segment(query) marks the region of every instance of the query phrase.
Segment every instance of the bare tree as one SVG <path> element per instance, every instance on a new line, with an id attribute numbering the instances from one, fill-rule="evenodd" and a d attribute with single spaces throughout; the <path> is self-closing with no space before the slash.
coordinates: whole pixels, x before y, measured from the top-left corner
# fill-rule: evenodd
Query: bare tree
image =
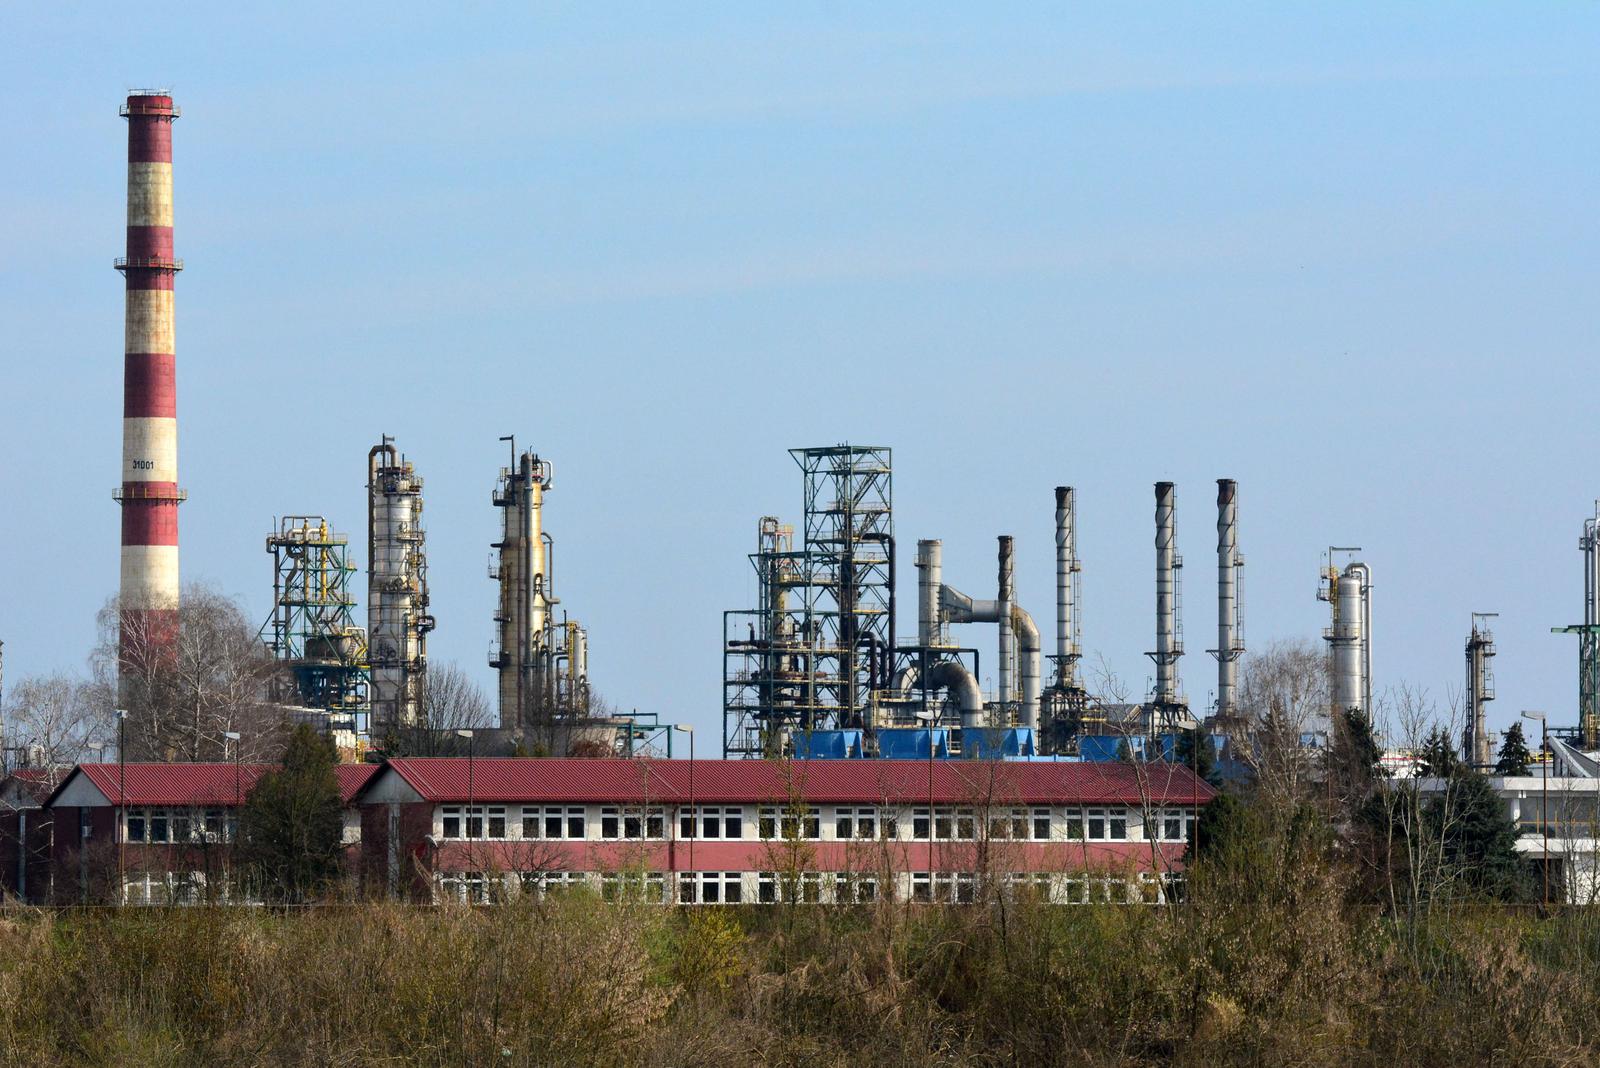
<path id="1" fill-rule="evenodd" d="M 1323 770 L 1319 747 L 1306 744 L 1311 737 L 1329 738 L 1330 693 L 1327 651 L 1309 640 L 1277 641 L 1244 659 L 1239 694 L 1241 736 L 1230 739 L 1232 752 L 1253 771 L 1260 796 L 1279 810 L 1288 810 L 1309 794 L 1309 788 Z"/>
<path id="2" fill-rule="evenodd" d="M 490 726 L 492 716 L 489 701 L 483 689 L 455 663 L 429 664 L 424 678 L 419 723 L 412 727 L 400 729 L 388 748 L 397 755 L 418 756 L 449 756 L 466 755 L 466 741 L 456 734 L 457 730 L 476 729 Z"/>
<path id="3" fill-rule="evenodd" d="M 137 614 L 122 618 L 114 597 L 98 614 L 100 641 L 91 659 L 102 702 L 127 709 L 126 740 L 128 758 L 160 761 L 271 760 L 281 752 L 284 736 L 281 710 L 268 700 L 268 684 L 280 670 L 238 602 L 202 584 L 185 587 L 175 635 L 168 626 Z M 236 754 L 225 735 L 231 732 L 241 735 Z"/>
<path id="4" fill-rule="evenodd" d="M 22 679 L 8 691 L 4 712 L 4 753 L 0 755 L 0 764 L 6 772 L 22 764 L 48 769 L 68 768 L 95 755 L 115 737 L 110 731 L 110 708 L 96 700 L 98 689 L 89 682 L 60 673 Z"/>

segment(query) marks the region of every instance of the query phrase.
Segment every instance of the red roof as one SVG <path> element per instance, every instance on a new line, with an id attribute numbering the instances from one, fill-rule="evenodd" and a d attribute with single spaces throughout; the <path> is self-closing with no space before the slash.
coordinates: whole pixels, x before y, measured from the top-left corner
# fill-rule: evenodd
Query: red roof
<path id="1" fill-rule="evenodd" d="M 485 758 L 470 761 L 470 798 L 487 802 L 560 801 L 643 803 L 689 799 L 692 784 L 696 803 L 771 803 L 795 797 L 814 803 L 868 803 L 897 800 L 912 803 L 930 797 L 930 762 L 910 760 L 827 760 L 782 762 L 758 760 L 700 760 Z M 931 794 L 937 804 L 1072 804 L 1166 802 L 1205 803 L 1215 791 L 1185 767 L 1159 763 L 999 762 L 933 761 Z M 469 760 L 461 758 L 395 758 L 387 764 L 427 801 L 456 802 L 469 800 Z"/>
<path id="2" fill-rule="evenodd" d="M 248 794 L 257 779 L 278 765 L 217 763 L 102 763 L 79 765 L 77 771 L 85 775 L 96 788 L 116 805 L 121 794 L 123 804 L 174 806 L 229 806 Z M 380 767 L 372 764 L 339 764 L 335 768 L 342 800 L 348 804 Z M 46 802 L 47 808 L 72 779 L 68 776 Z"/>

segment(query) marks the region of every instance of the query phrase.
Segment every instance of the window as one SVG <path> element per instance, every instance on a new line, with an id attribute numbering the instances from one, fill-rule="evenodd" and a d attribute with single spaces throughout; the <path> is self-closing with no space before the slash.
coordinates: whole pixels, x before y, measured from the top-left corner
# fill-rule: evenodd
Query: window
<path id="1" fill-rule="evenodd" d="M 915 902 L 927 903 L 933 900 L 932 895 L 931 882 L 929 873 L 923 872 L 912 873 L 911 886 L 911 899 Z"/>
<path id="2" fill-rule="evenodd" d="M 1159 830 L 1161 841 L 1186 841 L 1191 831 L 1193 818 L 1192 814 L 1181 810 L 1163 810 L 1159 816 Z"/>
<path id="3" fill-rule="evenodd" d="M 207 840 L 217 840 L 223 837 L 223 815 L 221 809 L 207 809 L 204 814 L 204 832 Z"/>
<path id="4" fill-rule="evenodd" d="M 1081 840 L 1086 837 L 1084 811 L 1080 808 L 1067 808 L 1064 812 L 1064 824 L 1067 838 L 1071 840 Z"/>
<path id="5" fill-rule="evenodd" d="M 778 889 L 777 876 L 775 872 L 763 872 L 758 874 L 758 902 L 765 904 L 777 903 L 778 898 Z"/>
<path id="6" fill-rule="evenodd" d="M 781 834 L 784 839 L 798 839 L 818 840 L 821 836 L 820 817 L 816 812 L 804 809 L 798 811 L 791 809 L 780 810 L 777 806 L 764 806 L 758 812 L 758 832 L 764 840 L 772 840 Z"/>
<path id="7" fill-rule="evenodd" d="M 541 838 L 553 840 L 586 838 L 586 810 L 580 806 L 548 806 L 543 808 L 535 807 L 522 808 L 522 834 L 524 838 Z"/>
<path id="8" fill-rule="evenodd" d="M 439 882 L 440 895 L 447 900 L 454 900 L 476 905 L 489 903 L 490 897 L 491 879 L 482 872 L 454 872 L 442 873 Z"/>
<path id="9" fill-rule="evenodd" d="M 1046 808 L 1033 809 L 1032 816 L 1032 839 L 1040 841 L 1047 841 L 1051 839 L 1051 825 L 1050 810 Z"/>
<path id="10" fill-rule="evenodd" d="M 987 827 L 988 837 L 992 840 L 1002 839 L 1025 840 L 1029 837 L 1029 824 L 1027 811 L 1022 809 L 1012 809 L 992 814 L 988 820 Z"/>
<path id="11" fill-rule="evenodd" d="M 726 838 L 731 839 L 742 839 L 743 835 L 742 823 L 743 817 L 743 809 L 739 807 L 701 807 L 697 810 L 699 823 L 700 837 L 708 839 Z M 684 837 L 693 837 L 694 813 L 687 813 L 681 817 L 680 822 Z"/>
<path id="12" fill-rule="evenodd" d="M 834 832 L 835 838 L 840 840 L 863 839 L 875 839 L 878 834 L 878 814 L 876 808 L 837 808 L 835 812 L 835 823 Z"/>
<path id="13" fill-rule="evenodd" d="M 711 904 L 738 904 L 742 899 L 742 874 L 738 872 L 683 872 L 679 878 L 679 902 L 686 904 L 698 903 Z"/>
<path id="14" fill-rule="evenodd" d="M 868 903 L 876 900 L 877 881 L 874 875 L 859 875 L 848 873 L 837 873 L 834 877 L 834 901 L 840 903 Z"/>
<path id="15" fill-rule="evenodd" d="M 155 843 L 165 843 L 169 841 L 169 821 L 165 810 L 152 810 L 148 823 L 149 829 L 149 841 Z"/>
<path id="16" fill-rule="evenodd" d="M 930 825 L 929 810 L 925 808 L 913 810 L 913 838 L 917 840 L 925 840 L 929 838 Z"/>
<path id="17" fill-rule="evenodd" d="M 620 814 L 618 808 L 601 808 L 601 829 L 600 838 L 605 839 L 616 839 L 620 837 L 622 832 Z M 608 878 L 616 878 L 614 872 Z"/>
<path id="18" fill-rule="evenodd" d="M 1090 840 L 1100 841 L 1107 839 L 1107 818 L 1105 809 L 1096 808 L 1087 810 L 1087 830 L 1086 837 Z"/>
<path id="19" fill-rule="evenodd" d="M 1127 809 L 1110 809 L 1109 814 L 1109 839 L 1115 841 L 1124 841 L 1128 839 L 1128 832 L 1129 818 Z"/>
<path id="20" fill-rule="evenodd" d="M 125 839 L 130 842 L 142 842 L 146 840 L 146 828 L 147 820 L 144 810 L 140 809 L 127 811 L 126 818 Z"/>
<path id="21" fill-rule="evenodd" d="M 629 840 L 658 839 L 664 837 L 664 813 L 658 809 L 643 810 L 630 808 L 626 809 L 602 809 L 602 838 L 612 838 L 621 837 Z"/>
<path id="22" fill-rule="evenodd" d="M 1008 893 L 1013 897 L 1030 897 L 1037 901 L 1048 902 L 1052 899 L 1051 888 L 1052 879 L 1050 873 L 1012 873 L 1007 877 Z"/>
<path id="23" fill-rule="evenodd" d="M 587 875 L 582 872 L 553 871 L 549 872 L 528 871 L 517 873 L 516 878 L 521 893 L 542 897 L 549 892 L 579 887 L 587 884 Z"/>
<path id="24" fill-rule="evenodd" d="M 446 839 L 468 838 L 473 839 L 503 839 L 506 835 L 506 809 L 502 806 L 473 806 L 469 807 L 456 805 L 442 807 L 441 836 Z"/>

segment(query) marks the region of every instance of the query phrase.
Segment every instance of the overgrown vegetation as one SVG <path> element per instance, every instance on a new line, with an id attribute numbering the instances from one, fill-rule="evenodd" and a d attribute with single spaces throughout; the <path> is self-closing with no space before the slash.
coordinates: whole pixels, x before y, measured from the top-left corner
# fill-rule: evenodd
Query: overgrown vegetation
<path id="1" fill-rule="evenodd" d="M 1063 906 L 993 895 L 985 904 L 669 908 L 575 892 L 481 908 L 368 904 L 283 910 L 210 908 L 13 912 L 0 923 L 0 1063 L 39 1065 L 548 1065 L 1337 1065 L 1592 1064 L 1600 1054 L 1600 916 L 1592 909 L 1539 910 L 1463 902 L 1406 915 L 1372 907 L 1330 824 L 1310 805 L 1278 810 L 1230 800 L 1206 821 L 1218 833 L 1194 863 L 1184 903 L 1167 906 Z"/>

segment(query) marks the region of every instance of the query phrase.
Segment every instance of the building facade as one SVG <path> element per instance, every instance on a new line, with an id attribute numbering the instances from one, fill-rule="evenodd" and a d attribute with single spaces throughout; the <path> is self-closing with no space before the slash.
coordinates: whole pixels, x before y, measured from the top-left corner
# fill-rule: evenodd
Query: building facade
<path id="1" fill-rule="evenodd" d="M 976 900 L 997 890 L 1029 892 L 1056 903 L 1161 901 L 1178 872 L 1197 811 L 1215 792 L 1187 769 L 1163 764 L 876 760 L 760 761 L 493 758 L 404 758 L 377 765 L 340 765 L 350 893 L 423 902 L 451 900 L 485 903 L 582 885 L 609 899 L 624 895 L 677 904 Z M 33 875 L 23 896 L 33 901 L 151 904 L 249 900 L 238 888 L 234 849 L 238 811 L 265 765 L 191 764 L 88 764 L 73 769 L 43 804 L 35 825 L 51 827 L 47 872 Z"/>

